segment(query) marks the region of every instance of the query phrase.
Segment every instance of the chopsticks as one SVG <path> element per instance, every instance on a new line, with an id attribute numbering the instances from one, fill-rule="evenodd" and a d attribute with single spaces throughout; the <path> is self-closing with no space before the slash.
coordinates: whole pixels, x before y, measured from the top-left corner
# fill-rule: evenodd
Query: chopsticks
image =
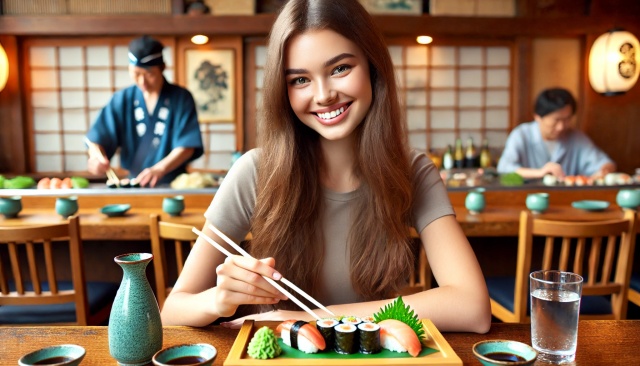
<path id="1" fill-rule="evenodd" d="M 102 153 L 102 152 L 98 146 L 87 138 L 85 136 L 85 142 L 88 146 L 89 148 L 89 152 L 90 156 L 99 157 L 104 157 Z M 118 177 L 111 167 L 106 171 L 107 178 L 115 183 L 115 185 L 119 187 L 120 186 L 120 182 Z"/>
<path id="2" fill-rule="evenodd" d="M 321 319 L 318 315 L 284 288 L 277 284 L 273 279 L 263 276 L 268 282 L 317 320 Z M 320 308 L 331 315 L 336 315 L 312 297 L 289 281 L 283 277 L 279 280 L 290 287 Z M 243 256 L 247 258 L 254 258 L 211 224 L 208 226 L 221 238 Z M 212 239 L 200 231 L 195 228 L 191 230 L 228 257 L 232 256 L 232 254 Z"/>

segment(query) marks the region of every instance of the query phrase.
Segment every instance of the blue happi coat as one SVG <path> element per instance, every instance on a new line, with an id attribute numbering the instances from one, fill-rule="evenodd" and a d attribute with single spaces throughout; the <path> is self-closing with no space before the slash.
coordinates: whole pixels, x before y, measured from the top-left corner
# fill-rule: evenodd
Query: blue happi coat
<path id="1" fill-rule="evenodd" d="M 169 83 L 165 80 L 153 114 L 149 115 L 141 89 L 134 85 L 116 92 L 109 103 L 103 108 L 87 134 L 87 138 L 103 147 L 109 160 L 120 146 L 121 166 L 129 171 L 131 177 L 135 177 L 144 169 L 152 166 L 161 160 L 177 147 L 194 148 L 194 153 L 189 160 L 173 171 L 165 175 L 158 183 L 169 183 L 178 175 L 185 172 L 187 163 L 203 155 L 203 145 L 194 100 L 189 91 L 179 86 Z"/>

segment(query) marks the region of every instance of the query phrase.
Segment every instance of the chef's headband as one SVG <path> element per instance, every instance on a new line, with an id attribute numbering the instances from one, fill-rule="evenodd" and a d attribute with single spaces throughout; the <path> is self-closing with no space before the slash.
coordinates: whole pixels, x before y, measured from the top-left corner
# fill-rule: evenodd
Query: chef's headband
<path id="1" fill-rule="evenodd" d="M 137 38 L 131 41 L 129 45 L 129 51 L 128 55 L 130 64 L 135 66 L 146 67 L 164 65 L 162 51 L 164 47 L 160 42 L 148 36 L 142 36 L 144 37 Z"/>

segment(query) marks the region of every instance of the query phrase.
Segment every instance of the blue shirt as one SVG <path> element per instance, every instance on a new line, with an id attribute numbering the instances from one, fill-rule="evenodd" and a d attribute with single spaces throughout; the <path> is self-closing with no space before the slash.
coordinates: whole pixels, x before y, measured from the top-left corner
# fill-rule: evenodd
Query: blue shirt
<path id="1" fill-rule="evenodd" d="M 573 129 L 565 133 L 560 139 L 556 140 L 556 149 L 550 154 L 543 139 L 537 121 L 520 124 L 512 131 L 507 139 L 504 150 L 498 164 L 497 169 L 499 173 L 506 173 L 515 171 L 520 168 L 530 168 L 539 169 L 549 162 L 559 163 L 566 175 L 579 175 L 590 176 L 598 172 L 605 163 L 612 163 L 611 159 L 601 150 L 581 131 Z"/>
<path id="2" fill-rule="evenodd" d="M 120 165 L 129 171 L 131 177 L 135 177 L 144 169 L 154 165 L 165 157 L 176 147 L 193 148 L 194 152 L 190 159 L 173 171 L 166 174 L 158 183 L 170 183 L 177 175 L 186 172 L 187 163 L 203 155 L 203 145 L 194 100 L 189 91 L 179 86 L 169 83 L 165 80 L 153 114 L 149 115 L 141 89 L 134 85 L 116 92 L 109 103 L 102 109 L 95 122 L 87 134 L 87 138 L 103 147 L 109 160 L 120 147 Z"/>

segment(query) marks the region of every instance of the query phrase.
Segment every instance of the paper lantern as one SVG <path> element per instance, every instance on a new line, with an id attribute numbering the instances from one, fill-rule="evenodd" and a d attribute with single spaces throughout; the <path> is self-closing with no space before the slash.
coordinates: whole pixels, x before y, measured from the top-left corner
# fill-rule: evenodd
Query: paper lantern
<path id="1" fill-rule="evenodd" d="M 8 77 L 8 73 L 9 67 L 7 55 L 4 49 L 0 43 L 0 90 L 1 92 L 4 88 L 6 84 Z"/>
<path id="2" fill-rule="evenodd" d="M 630 32 L 619 30 L 612 30 L 598 37 L 592 46 L 589 57 L 589 78 L 592 88 L 597 92 L 606 95 L 612 95 L 621 94 L 633 87 L 637 80 L 640 70 L 640 45 L 638 39 Z"/>

